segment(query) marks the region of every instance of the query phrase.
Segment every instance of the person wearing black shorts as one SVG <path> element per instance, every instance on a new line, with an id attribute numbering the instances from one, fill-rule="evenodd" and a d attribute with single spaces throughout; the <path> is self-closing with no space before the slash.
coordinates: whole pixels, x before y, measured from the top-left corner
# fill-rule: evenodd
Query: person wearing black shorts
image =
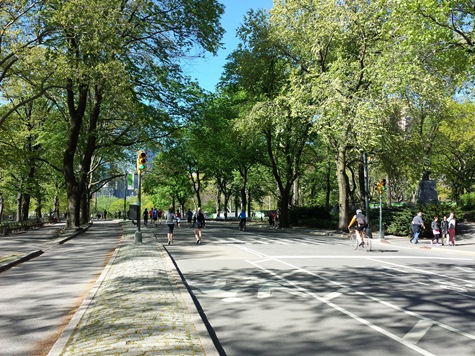
<path id="1" fill-rule="evenodd" d="M 176 218 L 175 214 L 173 213 L 174 209 L 170 207 L 169 211 L 166 216 L 166 221 L 168 229 L 167 237 L 168 239 L 168 245 L 173 244 L 173 237 L 174 225 L 174 221 Z"/>

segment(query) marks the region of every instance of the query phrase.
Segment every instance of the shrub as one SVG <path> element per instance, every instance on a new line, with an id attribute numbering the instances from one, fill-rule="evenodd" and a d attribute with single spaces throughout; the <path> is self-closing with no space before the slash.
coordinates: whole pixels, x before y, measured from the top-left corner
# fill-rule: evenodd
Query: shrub
<path id="1" fill-rule="evenodd" d="M 414 216 L 420 211 L 423 213 L 423 218 L 426 229 L 423 231 L 422 236 L 428 237 L 432 236 L 430 225 L 436 215 L 441 221 L 444 216 L 448 216 L 450 212 L 454 212 L 455 217 L 460 220 L 462 219 L 464 215 L 460 207 L 451 205 L 451 204 L 442 203 L 440 204 L 435 204 L 419 205 L 415 207 L 401 208 L 393 209 L 386 231 L 389 234 L 401 236 L 409 236 L 412 234 L 411 227 L 411 223 Z"/>
<path id="2" fill-rule="evenodd" d="M 470 192 L 472 193 L 467 193 L 460 196 L 459 201 L 462 209 L 466 211 L 475 209 L 475 192 Z"/>
<path id="3" fill-rule="evenodd" d="M 328 229 L 336 229 L 338 225 L 338 216 L 334 216 L 323 207 L 293 207 L 289 209 L 290 224 L 295 225 L 316 227 Z"/>

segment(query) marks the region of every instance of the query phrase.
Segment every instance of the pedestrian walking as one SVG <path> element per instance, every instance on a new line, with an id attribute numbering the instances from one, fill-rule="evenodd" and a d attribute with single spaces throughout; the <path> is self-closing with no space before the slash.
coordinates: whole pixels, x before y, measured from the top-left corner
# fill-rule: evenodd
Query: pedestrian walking
<path id="1" fill-rule="evenodd" d="M 439 246 L 440 228 L 440 224 L 438 220 L 438 217 L 434 217 L 434 219 L 431 224 L 431 227 L 433 235 L 433 239 L 431 240 L 431 244 L 433 244 L 435 240 L 437 246 Z"/>
<path id="2" fill-rule="evenodd" d="M 103 219 L 106 220 L 107 220 L 107 212 L 108 211 L 104 210 L 103 215 Z"/>
<path id="3" fill-rule="evenodd" d="M 188 209 L 187 214 L 187 219 L 188 225 L 191 229 L 192 225 L 193 214 L 192 211 L 190 209 Z"/>
<path id="4" fill-rule="evenodd" d="M 269 215 L 269 226 L 272 230 L 273 227 L 275 227 L 275 213 L 272 211 Z"/>
<path id="5" fill-rule="evenodd" d="M 158 219 L 159 224 L 161 224 L 162 216 L 163 213 L 162 213 L 161 209 L 158 209 L 157 213 Z"/>
<path id="6" fill-rule="evenodd" d="M 166 222 L 168 230 L 167 237 L 168 241 L 168 245 L 173 244 L 174 223 L 176 217 L 173 211 L 175 210 L 172 208 L 170 208 L 168 213 L 166 215 Z"/>
<path id="7" fill-rule="evenodd" d="M 413 238 L 410 241 L 415 244 L 417 244 L 421 230 L 421 228 L 425 229 L 425 228 L 422 217 L 422 212 L 418 212 L 416 216 L 413 218 L 411 226 L 413 234 Z"/>
<path id="8" fill-rule="evenodd" d="M 204 216 L 201 211 L 201 207 L 200 209 L 199 207 L 193 218 L 193 222 L 194 232 L 196 240 L 196 245 L 201 244 L 202 238 L 202 231 L 205 225 L 205 220 Z"/>
<path id="9" fill-rule="evenodd" d="M 451 246 L 455 246 L 455 232 L 456 220 L 454 216 L 454 215 L 453 211 L 449 216 L 447 220 L 448 226 L 448 234 L 449 236 L 448 241 L 448 245 Z"/>
<path id="10" fill-rule="evenodd" d="M 446 215 L 445 217 L 444 215 L 443 219 L 440 224 L 441 234 L 441 239 L 442 245 L 444 245 L 444 241 L 448 241 L 448 223 Z"/>
<path id="11" fill-rule="evenodd" d="M 177 229 L 178 228 L 180 228 L 181 218 L 181 214 L 179 210 L 177 210 L 175 214 L 176 216 Z"/>
<path id="12" fill-rule="evenodd" d="M 149 212 L 146 207 L 143 213 L 143 216 L 144 226 L 147 226 L 149 214 Z"/>

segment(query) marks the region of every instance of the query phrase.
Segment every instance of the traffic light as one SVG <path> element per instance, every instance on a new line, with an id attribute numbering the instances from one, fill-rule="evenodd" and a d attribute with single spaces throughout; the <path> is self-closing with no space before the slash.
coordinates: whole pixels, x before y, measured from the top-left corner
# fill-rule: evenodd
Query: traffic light
<path id="1" fill-rule="evenodd" d="M 138 174 L 142 174 L 146 169 L 146 154 L 144 151 L 140 150 L 138 151 L 137 162 L 137 170 Z"/>
<path id="2" fill-rule="evenodd" d="M 386 190 L 386 179 L 382 179 L 382 180 L 376 183 L 375 184 L 375 188 L 378 192 L 379 194 L 383 194 L 381 193 Z"/>

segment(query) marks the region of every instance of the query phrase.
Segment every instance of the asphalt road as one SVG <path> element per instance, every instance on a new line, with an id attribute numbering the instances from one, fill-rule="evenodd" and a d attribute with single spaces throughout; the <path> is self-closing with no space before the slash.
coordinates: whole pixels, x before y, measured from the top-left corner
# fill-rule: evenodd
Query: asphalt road
<path id="1" fill-rule="evenodd" d="M 236 226 L 208 224 L 202 245 L 195 245 L 192 230 L 184 228 L 176 230 L 174 245 L 166 247 L 176 262 L 207 317 L 227 355 L 436 355 L 475 355 L 474 301 L 475 297 L 474 257 L 450 255 L 431 251 L 415 250 L 373 242 L 374 251 L 352 250 L 344 239 L 313 235 L 305 232 L 283 231 L 248 227 L 247 232 L 239 232 Z"/>
<path id="2" fill-rule="evenodd" d="M 1 243 L 1 247 L 27 252 L 33 249 L 43 249 L 45 254 L 0 273 L 0 355 L 43 355 L 47 353 L 58 336 L 86 295 L 106 264 L 109 256 L 116 246 L 121 235 L 120 226 L 114 222 L 94 222 L 87 232 L 61 245 L 51 243 L 45 236 L 50 233 L 48 229 L 43 229 L 21 235 L 5 237 Z"/>

